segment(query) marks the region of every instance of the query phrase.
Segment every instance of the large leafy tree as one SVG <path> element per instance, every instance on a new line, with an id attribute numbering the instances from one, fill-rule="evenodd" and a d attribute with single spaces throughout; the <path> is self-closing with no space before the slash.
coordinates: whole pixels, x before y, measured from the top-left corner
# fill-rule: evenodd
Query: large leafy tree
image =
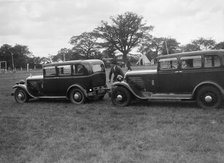
<path id="1" fill-rule="evenodd" d="M 79 55 L 81 54 L 76 51 L 72 51 L 74 50 L 67 48 L 63 48 L 59 50 L 57 54 L 57 55 L 52 56 L 52 61 L 54 62 L 65 61 L 74 60 L 85 59 L 85 56 Z"/>
<path id="2" fill-rule="evenodd" d="M 182 51 L 184 52 L 197 51 L 202 50 L 199 48 L 201 47 L 192 43 L 188 43 L 190 44 L 187 44 L 181 47 Z"/>
<path id="3" fill-rule="evenodd" d="M 205 50 L 209 50 L 214 48 L 216 44 L 215 40 L 211 39 L 207 39 L 202 37 L 201 38 L 193 40 L 192 42 L 182 47 L 182 50 L 186 52 L 189 51 L 194 51 Z"/>
<path id="4" fill-rule="evenodd" d="M 106 42 L 98 44 L 104 49 L 105 49 L 103 52 L 103 56 L 105 57 L 114 58 L 115 56 L 115 51 L 117 50 L 114 45 L 108 42 Z"/>
<path id="5" fill-rule="evenodd" d="M 224 49 L 224 42 L 220 42 L 214 46 L 214 49 Z"/>
<path id="6" fill-rule="evenodd" d="M 16 68 L 21 68 L 21 67 L 25 68 L 27 63 L 29 63 L 31 57 L 32 59 L 33 57 L 33 56 L 31 52 L 30 52 L 28 47 L 23 45 L 20 45 L 18 44 L 13 47 L 13 46 L 6 44 L 5 44 L 0 47 L 0 54 L 1 60 L 3 60 L 7 61 L 7 65 L 13 69 Z"/>
<path id="7" fill-rule="evenodd" d="M 126 12 L 126 13 L 119 15 L 116 17 L 110 17 L 111 23 L 104 21 L 101 22 L 101 26 L 97 27 L 94 32 L 98 33 L 98 36 L 106 42 L 107 42 L 118 50 L 122 53 L 123 53 L 123 60 L 126 61 L 127 59 L 127 55 L 134 47 L 138 46 L 141 41 L 144 37 L 144 36 L 149 35 L 149 32 L 154 28 L 151 26 L 146 26 L 146 25 L 143 21 L 143 17 L 136 14 L 132 12 Z"/>
<path id="8" fill-rule="evenodd" d="M 12 47 L 11 45 L 5 44 L 1 46 L 0 49 L 0 57 L 1 61 L 6 61 L 7 63 L 7 68 L 9 67 L 14 68 L 14 63 L 12 62 L 14 62 L 12 58 L 12 54 L 13 55 L 11 51 Z"/>
<path id="9" fill-rule="evenodd" d="M 180 51 L 179 48 L 179 44 L 181 43 L 177 42 L 177 40 L 173 38 L 163 38 L 164 41 L 163 41 L 162 45 L 161 54 L 164 55 L 176 53 Z"/>
<path id="10" fill-rule="evenodd" d="M 97 54 L 98 54 L 98 49 L 99 47 L 97 42 L 97 38 L 93 32 L 85 32 L 81 34 L 76 36 L 71 37 L 70 42 L 73 46 L 72 50 L 76 53 L 82 55 L 87 59 L 95 57 L 93 56 Z"/>
<path id="11" fill-rule="evenodd" d="M 13 54 L 15 65 L 17 68 L 22 67 L 26 67 L 27 63 L 29 63 L 29 58 L 33 58 L 33 56 L 31 52 L 30 52 L 28 47 L 23 45 L 15 45 L 13 48 Z"/>
<path id="12" fill-rule="evenodd" d="M 192 45 L 193 44 L 201 48 L 199 49 L 201 50 L 208 50 L 214 48 L 214 47 L 216 44 L 215 40 L 211 39 L 201 38 L 203 37 L 200 38 L 196 40 L 192 41 Z"/>
<path id="13" fill-rule="evenodd" d="M 143 54 L 145 54 L 151 61 L 151 59 L 155 59 L 158 55 L 163 55 L 172 54 L 178 52 L 179 47 L 179 43 L 173 38 L 167 38 L 169 39 L 162 37 L 145 37 L 141 43 L 139 47 L 139 51 Z"/>
<path id="14" fill-rule="evenodd" d="M 149 37 L 145 37 L 142 41 L 139 47 L 139 52 L 141 52 L 141 53 L 146 55 L 150 60 L 155 59 L 161 51 L 162 49 L 163 38 L 159 38 L 153 37 L 155 38 Z"/>

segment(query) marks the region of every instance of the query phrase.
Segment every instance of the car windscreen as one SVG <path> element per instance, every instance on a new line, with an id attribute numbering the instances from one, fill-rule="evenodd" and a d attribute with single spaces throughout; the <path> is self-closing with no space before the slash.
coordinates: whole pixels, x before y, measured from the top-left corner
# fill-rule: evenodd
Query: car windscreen
<path id="1" fill-rule="evenodd" d="M 96 63 L 92 65 L 93 73 L 100 72 L 105 72 L 105 69 L 104 64 L 100 63 Z"/>

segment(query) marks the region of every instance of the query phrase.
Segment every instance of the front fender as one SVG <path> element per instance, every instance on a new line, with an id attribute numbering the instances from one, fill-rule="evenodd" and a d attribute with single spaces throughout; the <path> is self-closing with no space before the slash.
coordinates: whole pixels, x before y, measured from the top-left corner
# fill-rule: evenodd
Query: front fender
<path id="1" fill-rule="evenodd" d="M 113 88 L 114 89 L 119 86 L 120 86 L 124 87 L 132 93 L 132 95 L 133 95 L 138 98 L 140 99 L 144 99 L 142 100 L 147 99 L 149 98 L 147 97 L 138 95 L 129 85 L 129 84 L 123 81 L 121 82 L 117 82 L 113 83 L 111 87 L 111 88 L 113 92 Z"/>
<path id="2" fill-rule="evenodd" d="M 26 92 L 30 97 L 35 98 L 37 98 L 30 93 L 29 92 L 26 85 L 24 84 L 17 84 L 12 87 L 14 89 L 12 90 L 19 88 L 23 89 L 25 92 L 26 90 Z M 14 96 L 14 92 L 10 95 Z"/>

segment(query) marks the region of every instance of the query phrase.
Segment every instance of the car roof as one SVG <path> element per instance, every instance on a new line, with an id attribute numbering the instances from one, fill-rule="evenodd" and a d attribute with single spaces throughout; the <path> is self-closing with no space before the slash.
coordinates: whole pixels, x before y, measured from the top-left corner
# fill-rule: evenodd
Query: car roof
<path id="1" fill-rule="evenodd" d="M 162 59 L 176 57 L 189 56 L 200 55 L 209 54 L 213 55 L 218 54 L 223 54 L 224 56 L 224 50 L 208 50 L 206 51 L 199 51 L 185 52 L 172 54 L 159 56 L 158 55 L 157 59 Z"/>
<path id="2" fill-rule="evenodd" d="M 51 66 L 66 65 L 70 64 L 83 63 L 91 64 L 98 63 L 103 63 L 103 61 L 98 59 L 91 59 L 87 60 L 75 60 L 60 62 L 54 62 L 52 63 L 44 64 L 43 67 Z"/>

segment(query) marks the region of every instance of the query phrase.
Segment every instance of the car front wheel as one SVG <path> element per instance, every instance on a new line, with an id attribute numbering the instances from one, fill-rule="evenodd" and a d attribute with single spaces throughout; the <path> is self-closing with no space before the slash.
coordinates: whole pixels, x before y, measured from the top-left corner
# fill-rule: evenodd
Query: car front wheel
<path id="1" fill-rule="evenodd" d="M 131 100 L 131 95 L 130 93 L 126 88 L 122 87 L 117 87 L 112 91 L 111 98 L 112 102 L 114 105 L 121 106 L 121 107 L 129 105 Z"/>
<path id="2" fill-rule="evenodd" d="M 205 109 L 210 109 L 219 108 L 222 102 L 222 97 L 220 91 L 216 88 L 212 86 L 206 86 L 202 87 L 198 92 L 197 95 L 197 100 L 196 98 L 198 106 Z"/>
<path id="3" fill-rule="evenodd" d="M 70 95 L 70 101 L 75 104 L 83 104 L 85 102 L 86 98 L 83 92 L 84 91 L 79 90 L 81 89 L 75 88 L 71 90 Z"/>
<path id="4" fill-rule="evenodd" d="M 26 91 L 20 88 L 18 88 L 15 90 L 14 97 L 17 103 L 24 103 L 28 101 L 28 96 Z"/>

